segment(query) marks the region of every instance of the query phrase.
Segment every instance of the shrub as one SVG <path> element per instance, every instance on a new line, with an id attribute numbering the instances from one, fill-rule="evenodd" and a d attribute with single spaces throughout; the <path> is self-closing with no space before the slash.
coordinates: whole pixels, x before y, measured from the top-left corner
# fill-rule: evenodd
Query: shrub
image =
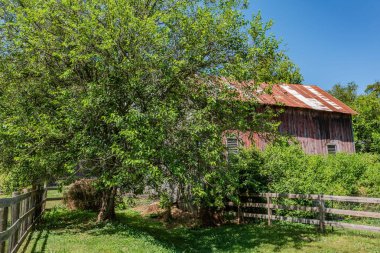
<path id="1" fill-rule="evenodd" d="M 238 177 L 236 180 L 239 184 L 238 188 L 243 190 L 247 190 L 253 192 L 258 192 L 267 191 L 268 183 L 268 178 L 266 174 L 263 170 L 264 159 L 261 152 L 253 147 L 248 149 L 241 149 L 238 155 L 232 155 L 228 158 L 230 159 L 229 166 L 229 171 L 235 172 L 235 175 L 231 175 Z"/>
<path id="2" fill-rule="evenodd" d="M 99 211 L 101 204 L 101 192 L 94 187 L 95 180 L 91 179 L 80 179 L 69 185 L 67 192 L 64 193 L 64 202 L 70 210 L 88 210 Z"/>
<path id="3" fill-rule="evenodd" d="M 257 192 L 262 191 L 267 191 L 283 193 L 300 193 L 315 194 L 350 195 L 380 197 L 380 155 L 364 153 L 350 154 L 339 153 L 335 155 L 309 155 L 304 153 L 299 145 L 276 144 L 269 145 L 263 153 L 253 149 L 243 150 L 232 162 L 231 167 L 237 168 L 244 176 L 244 180 L 240 180 L 241 186 Z"/>
<path id="4" fill-rule="evenodd" d="M 283 143 L 276 143 L 267 147 L 263 152 L 253 149 L 248 149 L 242 150 L 237 156 L 230 160 L 230 167 L 239 173 L 239 183 L 240 191 L 261 192 L 295 193 L 358 196 L 380 197 L 380 156 L 375 154 L 362 153 L 352 154 L 339 153 L 334 155 L 311 155 L 305 154 L 300 146 Z M 288 205 L 298 205 L 305 206 L 314 205 L 313 201 L 309 200 L 292 200 L 284 198 L 278 198 L 273 200 L 275 204 Z M 315 213 L 300 211 L 286 211 L 282 210 L 275 213 L 282 215 L 289 215 L 295 217 L 315 217 Z M 362 206 L 343 203 L 334 203 L 334 207 L 345 209 L 347 204 L 351 209 L 353 205 L 357 210 L 362 210 Z M 379 210 L 372 206 L 365 206 L 364 210 Z M 324 204 L 330 206 L 330 202 Z"/>
<path id="5" fill-rule="evenodd" d="M 340 195 L 373 196 L 380 197 L 380 189 L 379 185 L 380 179 L 380 160 L 378 155 L 361 153 L 351 154 L 339 153 L 335 155 L 308 155 L 303 153 L 300 147 L 296 146 L 272 146 L 263 152 L 264 160 L 264 170 L 269 178 L 269 183 L 268 188 L 272 191 L 281 192 L 304 193 L 317 194 L 321 193 L 325 194 Z"/>

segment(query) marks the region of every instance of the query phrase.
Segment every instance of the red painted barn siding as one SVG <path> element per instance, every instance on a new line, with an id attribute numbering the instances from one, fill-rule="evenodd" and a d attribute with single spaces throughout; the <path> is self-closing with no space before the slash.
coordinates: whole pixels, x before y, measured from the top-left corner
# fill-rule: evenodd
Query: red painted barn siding
<path id="1" fill-rule="evenodd" d="M 352 122 L 351 115 L 349 114 L 311 110 L 295 108 L 286 108 L 285 112 L 280 117 L 281 124 L 279 128 L 280 133 L 296 137 L 300 143 L 304 151 L 310 154 L 327 154 L 327 144 L 335 144 L 337 147 L 337 152 L 354 153 L 355 149 L 353 139 Z M 266 141 L 261 137 L 255 133 L 252 138 L 256 146 L 260 149 L 264 149 L 266 145 Z M 252 142 L 249 133 L 239 133 L 240 137 L 244 143 L 245 146 L 251 146 Z"/>

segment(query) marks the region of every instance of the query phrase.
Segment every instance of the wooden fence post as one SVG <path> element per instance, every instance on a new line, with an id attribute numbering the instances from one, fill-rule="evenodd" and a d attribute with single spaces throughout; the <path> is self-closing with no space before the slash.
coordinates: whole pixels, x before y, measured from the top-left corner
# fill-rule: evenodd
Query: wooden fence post
<path id="1" fill-rule="evenodd" d="M 320 231 L 324 233 L 325 231 L 325 205 L 323 197 L 323 194 L 319 194 L 318 198 L 319 206 L 319 227 Z"/>
<path id="2" fill-rule="evenodd" d="M 32 192 L 30 202 L 31 208 L 38 208 L 36 207 L 37 201 L 37 194 L 38 196 L 37 190 L 38 188 L 34 185 L 33 184 L 31 191 L 32 189 Z M 31 223 L 34 223 L 35 222 L 36 214 L 36 209 L 32 212 L 31 213 Z"/>
<path id="3" fill-rule="evenodd" d="M 23 217 L 28 211 L 28 201 L 29 197 L 28 197 L 21 202 L 21 206 L 20 217 Z M 21 239 L 26 231 L 27 231 L 28 227 L 28 220 L 26 217 L 23 222 L 21 223 L 20 236 Z M 28 189 L 24 188 L 26 189 L 23 189 L 23 194 L 27 194 L 28 193 Z"/>
<path id="4" fill-rule="evenodd" d="M 271 200 L 270 193 L 266 193 L 267 202 L 267 206 L 268 220 L 268 225 L 271 226 L 272 211 L 271 206 Z"/>
<path id="5" fill-rule="evenodd" d="M 5 207 L 0 209 L 0 232 L 6 231 L 7 230 L 8 220 L 8 207 Z M 6 241 L 0 243 L 0 253 L 5 253 L 6 245 Z"/>
<path id="6" fill-rule="evenodd" d="M 43 188 L 44 192 L 43 193 L 42 201 L 47 199 L 47 194 L 48 190 L 47 186 L 47 182 L 45 182 Z M 43 205 L 42 212 L 44 212 L 46 208 L 46 201 L 44 201 Z"/>
<path id="7" fill-rule="evenodd" d="M 11 217 L 12 225 L 16 223 L 18 221 L 20 212 L 20 202 L 17 203 L 12 205 L 11 210 Z M 8 251 L 11 252 L 12 252 L 18 241 L 18 237 L 19 229 L 16 229 L 11 237 L 10 236 Z M 13 192 L 12 195 L 12 197 L 17 197 L 19 194 L 19 192 Z"/>
<path id="8" fill-rule="evenodd" d="M 32 208 L 31 204 L 31 200 L 32 196 L 30 192 L 32 191 L 29 189 L 27 189 L 26 192 L 30 194 L 26 200 L 26 208 L 25 212 L 30 212 L 28 211 Z M 26 223 L 26 229 L 28 229 L 31 224 L 31 215 L 29 214 L 26 218 L 25 225 Z"/>
<path id="9" fill-rule="evenodd" d="M 240 203 L 237 207 L 237 224 L 240 224 Z"/>
<path id="10" fill-rule="evenodd" d="M 43 193 L 40 185 L 36 187 L 36 192 L 34 200 L 35 211 L 34 212 L 34 220 L 36 220 L 39 216 L 41 213 L 42 208 L 41 204 L 42 198 L 42 193 Z"/>

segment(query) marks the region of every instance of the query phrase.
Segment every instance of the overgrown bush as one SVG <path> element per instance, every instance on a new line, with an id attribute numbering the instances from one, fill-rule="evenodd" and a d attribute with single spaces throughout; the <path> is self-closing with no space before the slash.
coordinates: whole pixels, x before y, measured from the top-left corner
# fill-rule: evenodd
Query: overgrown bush
<path id="1" fill-rule="evenodd" d="M 70 210 L 88 210 L 99 211 L 101 204 L 101 192 L 94 187 L 95 180 L 91 179 L 80 179 L 69 185 L 67 192 L 64 193 L 64 202 Z"/>
<path id="2" fill-rule="evenodd" d="M 249 149 L 241 150 L 239 154 L 230 160 L 230 166 L 232 170 L 239 174 L 239 182 L 240 192 L 266 192 L 289 193 L 322 194 L 354 196 L 361 196 L 380 197 L 380 156 L 375 154 L 362 153 L 352 154 L 339 153 L 334 155 L 311 155 L 305 154 L 299 145 L 291 145 L 284 142 L 270 145 L 262 152 L 255 149 Z M 275 204 L 308 206 L 315 205 L 312 200 L 294 200 L 283 198 L 277 198 L 273 200 Z M 350 209 L 354 208 L 358 210 L 378 210 L 373 206 L 363 206 L 359 204 L 354 205 L 346 203 L 334 203 L 334 208 Z M 288 211 L 280 210 L 275 214 L 315 218 L 315 213 L 303 211 Z M 326 207 L 332 205 L 333 203 L 325 202 Z M 244 201 L 244 196 L 240 201 Z"/>
<path id="3" fill-rule="evenodd" d="M 285 193 L 298 193 L 344 195 L 365 196 L 380 197 L 380 155 L 364 153 L 350 154 L 339 153 L 334 155 L 309 155 L 304 153 L 299 145 L 274 144 L 267 147 L 265 151 L 261 152 L 254 149 L 242 150 L 238 156 L 232 160 L 232 167 L 240 171 L 241 179 L 241 187 L 258 192 L 267 191 Z"/>
<path id="4" fill-rule="evenodd" d="M 268 177 L 264 170 L 264 157 L 261 152 L 255 148 L 241 149 L 238 155 L 234 155 L 229 157 L 229 170 L 235 173 L 233 176 L 237 177 L 236 180 L 236 186 L 244 191 L 257 192 L 262 192 L 268 190 Z"/>

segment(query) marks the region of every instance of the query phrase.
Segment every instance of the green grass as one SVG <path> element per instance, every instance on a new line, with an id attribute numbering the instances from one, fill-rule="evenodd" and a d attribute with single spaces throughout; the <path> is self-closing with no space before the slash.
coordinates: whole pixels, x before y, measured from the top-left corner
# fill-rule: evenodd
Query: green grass
<path id="1" fill-rule="evenodd" d="M 61 192 L 57 190 L 48 190 L 47 193 L 47 197 L 63 197 L 63 192 Z"/>
<path id="2" fill-rule="evenodd" d="M 132 211 L 118 212 L 118 220 L 112 223 L 104 224 L 95 223 L 96 213 L 77 211 L 70 212 L 60 208 L 55 208 L 45 214 L 43 222 L 32 235 L 29 243 L 24 245 L 25 252 L 150 252 L 380 252 L 380 234 L 343 230 L 330 231 L 323 235 L 317 232 L 314 226 L 288 223 L 276 223 L 270 227 L 263 224 L 227 225 L 215 228 L 201 228 L 193 229 L 182 227 L 168 228 L 162 223 L 154 219 L 142 217 L 137 213 Z"/>
<path id="3" fill-rule="evenodd" d="M 46 204 L 46 209 L 51 209 L 57 207 L 64 207 L 63 201 L 61 200 L 55 200 L 53 201 L 47 201 Z M 47 197 L 50 198 L 63 197 L 63 193 L 58 191 L 59 190 L 48 190 L 47 193 Z"/>

